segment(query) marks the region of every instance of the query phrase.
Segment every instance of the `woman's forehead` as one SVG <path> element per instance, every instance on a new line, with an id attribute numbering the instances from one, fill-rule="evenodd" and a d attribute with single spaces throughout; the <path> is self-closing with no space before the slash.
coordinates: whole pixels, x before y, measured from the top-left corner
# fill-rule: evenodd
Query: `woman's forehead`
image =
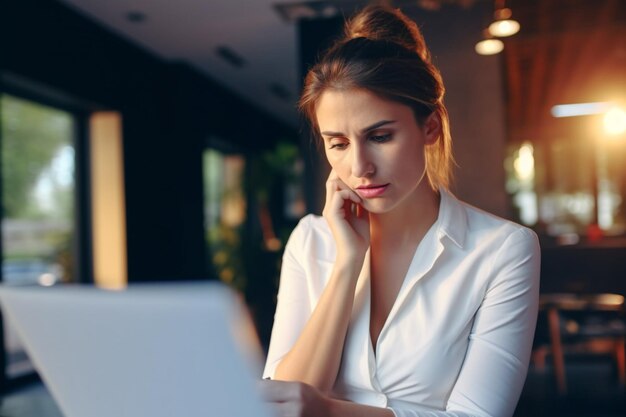
<path id="1" fill-rule="evenodd" d="M 351 89 L 353 90 L 327 90 L 321 95 L 316 107 L 316 116 L 318 125 L 321 131 L 328 129 L 348 128 L 355 129 L 363 129 L 382 120 L 406 120 L 412 118 L 412 110 L 408 106 L 391 100 L 385 99 L 369 91 Z"/>

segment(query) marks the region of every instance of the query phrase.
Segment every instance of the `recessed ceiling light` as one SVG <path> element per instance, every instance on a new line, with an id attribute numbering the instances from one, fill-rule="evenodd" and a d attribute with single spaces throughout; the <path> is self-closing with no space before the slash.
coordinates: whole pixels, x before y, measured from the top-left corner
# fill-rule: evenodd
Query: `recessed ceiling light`
<path id="1" fill-rule="evenodd" d="M 145 14 L 143 12 L 137 11 L 131 11 L 126 14 L 126 19 L 132 23 L 140 23 L 144 22 L 147 18 Z"/>
<path id="2" fill-rule="evenodd" d="M 236 68 L 242 68 L 246 63 L 245 59 L 231 48 L 223 45 L 216 48 L 216 53 L 220 58 Z"/>
<path id="3" fill-rule="evenodd" d="M 336 16 L 341 12 L 341 7 L 346 6 L 346 3 L 355 3 L 355 1 L 348 1 L 344 0 L 340 1 L 332 0 L 317 0 L 313 1 L 298 1 L 279 4 L 275 4 L 274 8 L 278 13 L 282 19 L 288 22 L 295 22 L 303 19 L 330 18 Z"/>
<path id="4" fill-rule="evenodd" d="M 269 87 L 272 94 L 282 100 L 289 100 L 291 97 L 291 93 L 282 85 L 278 83 L 271 83 Z"/>

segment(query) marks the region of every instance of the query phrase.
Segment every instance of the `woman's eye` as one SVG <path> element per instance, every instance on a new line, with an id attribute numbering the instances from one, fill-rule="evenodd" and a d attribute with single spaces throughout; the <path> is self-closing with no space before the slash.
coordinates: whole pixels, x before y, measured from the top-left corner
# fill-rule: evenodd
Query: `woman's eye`
<path id="1" fill-rule="evenodd" d="M 377 143 L 382 143 L 386 142 L 391 138 L 391 134 L 386 134 L 382 135 L 373 135 L 369 137 L 369 141 L 370 140 Z"/>
<path id="2" fill-rule="evenodd" d="M 334 142 L 329 144 L 329 149 L 333 149 L 342 150 L 346 148 L 347 147 L 347 143 L 345 142 Z"/>

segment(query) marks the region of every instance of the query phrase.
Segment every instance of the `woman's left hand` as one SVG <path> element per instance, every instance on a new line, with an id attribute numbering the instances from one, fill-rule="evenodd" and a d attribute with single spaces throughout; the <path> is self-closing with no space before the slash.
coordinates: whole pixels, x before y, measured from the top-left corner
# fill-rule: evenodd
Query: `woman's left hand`
<path id="1" fill-rule="evenodd" d="M 280 417 L 325 417 L 330 415 L 329 406 L 330 399 L 316 388 L 310 385 L 300 382 L 296 382 L 269 380 L 263 380 L 260 384 L 261 394 L 266 401 L 272 404 Z"/>

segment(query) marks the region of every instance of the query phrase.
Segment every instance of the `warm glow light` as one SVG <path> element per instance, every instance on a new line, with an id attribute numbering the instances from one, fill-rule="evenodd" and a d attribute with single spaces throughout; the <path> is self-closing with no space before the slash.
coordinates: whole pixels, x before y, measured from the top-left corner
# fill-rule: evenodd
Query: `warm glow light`
<path id="1" fill-rule="evenodd" d="M 273 237 L 273 238 L 268 239 L 265 243 L 266 248 L 270 251 L 274 252 L 279 251 L 282 247 L 282 242 L 277 238 Z"/>
<path id="2" fill-rule="evenodd" d="M 127 255 L 126 210 L 124 186 L 123 130 L 121 114 L 115 112 L 104 111 L 93 113 L 90 118 L 90 136 L 89 147 L 90 151 L 91 221 L 93 268 L 94 280 L 97 287 L 109 289 L 123 289 L 127 284 Z"/>
<path id="3" fill-rule="evenodd" d="M 570 117 L 591 115 L 604 113 L 608 109 L 609 103 L 605 102 L 592 102 L 588 103 L 566 104 L 552 106 L 551 113 L 554 117 L 560 118 L 561 117 Z"/>
<path id="4" fill-rule="evenodd" d="M 520 24 L 514 20 L 508 19 L 506 20 L 499 20 L 491 23 L 488 29 L 489 33 L 493 36 L 500 37 L 506 37 L 511 36 L 519 32 L 520 28 Z"/>
<path id="5" fill-rule="evenodd" d="M 492 55 L 500 53 L 504 49 L 504 45 L 502 41 L 495 39 L 486 39 L 479 42 L 475 45 L 475 50 L 478 54 L 483 55 Z"/>
<path id="6" fill-rule="evenodd" d="M 518 178 L 522 181 L 528 181 L 534 179 L 534 164 L 533 147 L 530 143 L 526 143 L 520 147 L 517 158 L 515 158 L 514 165 L 515 172 Z"/>
<path id="7" fill-rule="evenodd" d="M 605 113 L 603 121 L 605 132 L 609 135 L 614 136 L 622 134 L 626 131 L 626 112 L 621 108 L 617 107 L 613 107 Z"/>
<path id="8" fill-rule="evenodd" d="M 49 273 L 44 273 L 39 276 L 38 281 L 39 285 L 46 286 L 52 286 L 56 283 L 57 279 L 53 274 Z"/>

